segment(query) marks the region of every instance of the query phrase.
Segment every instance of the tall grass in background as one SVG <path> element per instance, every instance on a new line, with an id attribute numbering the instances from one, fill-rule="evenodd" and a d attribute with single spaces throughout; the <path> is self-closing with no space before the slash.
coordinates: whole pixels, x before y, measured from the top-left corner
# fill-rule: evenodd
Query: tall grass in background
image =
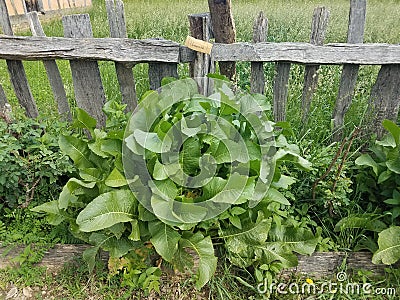
<path id="1" fill-rule="evenodd" d="M 238 41 L 251 41 L 253 21 L 259 11 L 263 10 L 269 20 L 268 41 L 273 42 L 308 42 L 314 7 L 321 5 L 327 6 L 331 13 L 325 42 L 346 42 L 349 0 L 321 1 L 311 0 L 307 1 L 291 0 L 287 1 L 271 0 L 233 0 L 233 7 L 236 24 Z M 124 0 L 128 37 L 137 39 L 161 37 L 183 43 L 189 32 L 187 17 L 188 14 L 208 11 L 207 0 L 192 1 L 188 0 L 163 1 L 159 0 Z M 330 120 L 338 89 L 341 70 L 341 66 L 323 66 L 320 70 L 319 86 L 312 103 L 310 120 L 308 124 L 302 124 L 300 111 L 304 66 L 293 64 L 289 84 L 289 93 L 287 118 L 297 133 L 305 131 L 308 137 L 316 142 L 322 142 L 329 137 Z M 395 44 L 400 42 L 400 19 L 397 14 L 400 9 L 400 1 L 392 0 L 369 0 L 368 4 L 365 42 L 370 43 L 382 42 Z M 42 62 L 25 62 L 27 75 L 41 114 L 45 116 L 55 116 L 57 111 Z M 346 119 L 346 128 L 350 130 L 359 123 L 365 108 L 371 88 L 375 80 L 379 67 L 365 66 L 361 67 L 354 100 Z M 105 37 L 109 36 L 104 0 L 94 0 L 93 8 L 89 10 L 95 37 Z M 107 99 L 121 99 L 113 63 L 107 62 L 99 62 L 100 68 Z M 10 101 L 16 109 L 17 116 L 22 114 L 10 84 L 5 63 L 0 61 L 0 81 Z M 139 98 L 149 87 L 146 64 L 140 64 L 133 67 Z M 58 61 L 69 99 L 73 104 L 74 94 L 68 61 Z M 250 63 L 238 63 L 239 86 L 243 89 L 248 89 L 250 80 Z M 61 19 L 43 23 L 47 36 L 63 36 Z M 274 73 L 274 65 L 270 63 L 265 64 L 267 96 L 272 99 L 272 88 Z M 188 76 L 188 65 L 180 65 L 179 70 L 181 76 Z M 29 35 L 29 32 L 18 32 L 18 34 Z"/>

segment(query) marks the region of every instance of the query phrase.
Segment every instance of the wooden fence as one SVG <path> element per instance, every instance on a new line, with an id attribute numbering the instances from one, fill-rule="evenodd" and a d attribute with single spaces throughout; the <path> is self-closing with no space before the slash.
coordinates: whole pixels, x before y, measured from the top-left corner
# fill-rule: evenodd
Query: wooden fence
<path id="1" fill-rule="evenodd" d="M 323 7 L 316 8 L 313 16 L 310 43 L 266 43 L 267 27 L 267 19 L 261 14 L 255 19 L 253 43 L 214 44 L 210 55 L 194 51 L 173 41 L 156 39 L 136 40 L 127 38 L 123 4 L 121 0 L 106 0 L 106 4 L 111 38 L 93 38 L 89 16 L 87 14 L 63 16 L 64 37 L 45 37 L 36 12 L 27 13 L 33 37 L 14 36 L 8 14 L 5 0 L 0 0 L 0 19 L 5 35 L 0 36 L 0 59 L 6 60 L 11 82 L 20 104 L 25 109 L 27 117 L 38 117 L 38 111 L 27 80 L 21 60 L 43 60 L 49 80 L 60 114 L 70 120 L 71 114 L 60 73 L 55 62 L 58 59 L 69 60 L 72 74 L 76 104 L 87 111 L 98 120 L 100 125 L 106 123 L 102 108 L 106 100 L 97 61 L 105 60 L 114 62 L 123 102 L 127 104 L 129 110 L 133 110 L 137 102 L 132 66 L 139 63 L 149 63 L 149 77 L 151 90 L 160 87 L 162 78 L 168 76 L 178 77 L 178 64 L 190 63 L 190 76 L 197 77 L 213 72 L 215 62 L 239 61 L 251 61 L 251 92 L 265 93 L 265 81 L 263 63 L 274 62 L 276 70 L 274 85 L 273 107 L 275 121 L 285 120 L 288 94 L 288 86 L 291 64 L 305 64 L 305 75 L 302 102 L 303 121 L 307 120 L 313 95 L 318 81 L 318 69 L 320 65 L 343 65 L 343 69 L 335 108 L 332 117 L 335 127 L 335 139 L 339 139 L 344 117 L 353 97 L 359 65 L 382 65 L 375 84 L 371 91 L 369 113 L 371 117 L 368 128 L 374 131 L 380 136 L 384 133 L 380 122 L 386 118 L 397 120 L 400 102 L 400 45 L 378 44 L 363 44 L 366 10 L 366 0 L 351 0 L 347 43 L 323 44 L 329 16 L 328 10 Z M 190 31 L 192 36 L 206 41 L 212 39 L 212 32 L 209 14 L 189 15 Z M 198 89 L 206 95 L 209 91 L 208 80 L 200 80 Z M 7 100 L 0 85 L 0 106 L 4 106 Z"/>

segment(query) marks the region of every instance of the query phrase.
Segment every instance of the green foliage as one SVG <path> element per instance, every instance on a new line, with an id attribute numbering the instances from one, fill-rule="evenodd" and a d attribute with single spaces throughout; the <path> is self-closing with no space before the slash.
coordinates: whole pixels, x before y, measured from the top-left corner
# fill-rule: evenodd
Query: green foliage
<path id="1" fill-rule="evenodd" d="M 388 120 L 384 120 L 383 125 L 389 133 L 380 141 L 376 141 L 374 145 L 370 147 L 370 152 L 362 155 L 357 158 L 355 162 L 361 172 L 357 175 L 358 182 L 358 188 L 360 192 L 372 202 L 375 202 L 377 206 L 389 216 L 384 221 L 389 224 L 398 225 L 400 221 L 400 157 L 400 127 Z"/>
<path id="2" fill-rule="evenodd" d="M 97 254 L 100 249 L 110 252 L 109 268 L 112 274 L 123 274 L 123 282 L 131 287 L 158 291 L 159 269 L 154 267 L 151 256 L 155 253 L 176 270 L 193 270 L 197 289 L 202 288 L 213 276 L 217 267 L 216 246 L 213 241 L 221 241 L 228 259 L 234 264 L 243 268 L 254 266 L 257 281 L 262 281 L 263 276 L 274 276 L 282 268 L 297 265 L 297 257 L 292 253 L 312 254 L 319 240 L 319 236 L 314 234 L 306 223 L 297 221 L 287 212 L 290 202 L 283 193 L 296 180 L 284 174 L 287 166 L 296 166 L 308 171 L 310 163 L 300 156 L 299 147 L 289 143 L 283 134 L 277 134 L 272 171 L 262 160 L 260 146 L 252 127 L 239 111 L 248 111 L 254 116 L 254 108 L 244 95 L 235 96 L 226 83 L 217 86 L 216 95 L 231 104 L 215 106 L 216 101 L 199 95 L 189 94 L 189 99 L 173 106 L 171 110 L 155 120 L 149 133 L 139 128 L 126 136 L 127 146 L 136 154 L 145 154 L 146 163 L 154 183 L 151 187 L 153 200 L 158 195 L 168 195 L 179 203 L 198 203 L 211 198 L 218 203 L 230 203 L 232 207 L 205 221 L 198 218 L 205 213 L 192 205 L 179 216 L 186 222 L 168 220 L 162 217 L 170 208 L 161 201 L 152 201 L 152 212 L 148 211 L 129 188 L 141 181 L 136 178 L 127 177 L 122 160 L 122 147 L 126 120 L 121 113 L 124 108 L 108 102 L 104 110 L 109 109 L 106 128 L 101 129 L 95 128 L 96 123 L 85 112 L 78 110 L 73 126 L 90 134 L 90 139 L 85 133 L 61 136 L 59 140 L 60 147 L 73 161 L 78 173 L 66 183 L 58 199 L 35 207 L 34 212 L 45 212 L 52 225 L 67 221 L 74 236 L 94 246 L 85 250 L 83 257 L 93 271 Z M 201 187 L 188 189 L 171 179 L 178 169 L 180 165 L 186 174 L 197 175 L 201 170 L 210 166 L 216 168 L 210 181 Z M 180 124 L 179 130 L 188 136 L 182 146 L 176 166 L 163 164 L 159 156 L 172 148 L 176 140 L 168 137 L 168 130 Z M 182 87 L 174 89 L 174 82 L 166 86 L 161 94 L 148 93 L 158 104 L 170 100 L 168 92 L 179 93 L 183 97 L 187 95 Z M 228 138 L 227 133 L 233 128 L 239 133 L 248 152 L 247 156 L 238 151 L 235 139 Z M 225 143 L 202 132 L 201 116 L 205 112 L 215 135 Z M 257 133 L 265 139 L 270 139 L 275 135 L 272 122 L 267 121 Z M 268 101 L 258 94 L 254 99 L 262 109 L 269 109 Z M 140 113 L 136 124 L 145 124 L 146 113 Z M 249 175 L 240 172 L 246 162 L 250 167 Z M 261 186 L 268 184 L 268 179 L 272 186 L 268 192 Z M 217 123 L 215 116 L 223 117 L 223 122 Z M 152 105 L 148 108 L 157 113 L 157 106 Z M 129 160 L 132 166 L 137 166 Z"/>
<path id="3" fill-rule="evenodd" d="M 394 226 L 386 229 L 379 233 L 378 243 L 379 247 L 378 251 L 374 253 L 372 260 L 374 263 L 378 263 L 382 262 L 382 263 L 390 265 L 395 263 L 400 260 L 400 226 Z"/>
<path id="4" fill-rule="evenodd" d="M 60 186 L 64 184 L 64 176 L 71 174 L 74 170 L 67 156 L 59 151 L 59 147 L 57 141 L 57 135 L 65 129 L 65 124 L 48 120 L 44 120 L 41 122 L 31 119 L 26 119 L 8 124 L 0 119 L 0 170 L 2 170 L 0 174 L 0 210 L 7 208 L 12 209 L 18 206 L 23 207 L 27 207 L 32 201 L 37 204 L 45 202 L 51 199 L 55 195 L 59 193 Z"/>

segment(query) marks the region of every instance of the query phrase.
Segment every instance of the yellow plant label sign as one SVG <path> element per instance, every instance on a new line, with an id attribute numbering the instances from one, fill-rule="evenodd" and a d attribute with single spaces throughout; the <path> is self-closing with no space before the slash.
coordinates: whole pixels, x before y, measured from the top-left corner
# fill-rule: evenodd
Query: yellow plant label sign
<path id="1" fill-rule="evenodd" d="M 186 44 L 184 45 L 193 50 L 207 54 L 211 54 L 211 52 L 213 44 L 206 42 L 202 40 L 196 39 L 190 36 L 187 36 L 185 43 Z"/>

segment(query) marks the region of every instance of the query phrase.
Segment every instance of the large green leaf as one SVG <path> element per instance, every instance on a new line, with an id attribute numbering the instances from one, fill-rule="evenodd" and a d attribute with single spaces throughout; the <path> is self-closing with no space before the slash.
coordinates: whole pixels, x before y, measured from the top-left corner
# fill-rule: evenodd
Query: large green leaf
<path id="1" fill-rule="evenodd" d="M 114 168 L 113 170 L 106 179 L 105 182 L 106 185 L 110 187 L 121 187 L 127 185 L 128 183 L 124 176 L 119 172 L 117 168 Z"/>
<path id="2" fill-rule="evenodd" d="M 275 242 L 269 242 L 264 245 L 255 246 L 257 255 L 259 257 L 265 256 L 265 261 L 262 262 L 268 264 L 274 262 L 280 262 L 284 268 L 289 268 L 297 266 L 298 262 L 297 256 L 292 253 L 291 251 L 286 248 L 284 244 Z"/>
<path id="3" fill-rule="evenodd" d="M 136 201 L 131 191 L 127 190 L 116 190 L 101 195 L 96 198 L 85 207 L 78 215 L 76 222 L 79 226 L 79 229 L 84 232 L 90 232 L 99 230 L 110 227 L 116 223 L 125 222 L 129 222 L 133 220 L 133 210 Z"/>
<path id="4" fill-rule="evenodd" d="M 359 228 L 369 230 L 375 232 L 380 232 L 387 228 L 386 224 L 378 219 L 381 216 L 374 214 L 369 214 L 366 213 L 362 214 L 357 214 L 348 216 L 340 220 L 336 225 L 334 230 L 337 232 L 342 231 L 346 229 L 350 229 Z"/>
<path id="5" fill-rule="evenodd" d="M 377 252 L 373 255 L 372 262 L 376 264 L 383 263 L 389 265 L 396 263 L 400 258 L 400 226 L 394 226 L 384 230 L 379 234 L 378 241 L 379 248 Z"/>
<path id="6" fill-rule="evenodd" d="M 369 154 L 363 154 L 356 159 L 355 162 L 356 165 L 365 166 L 371 166 L 376 176 L 378 176 L 378 165 Z"/>
<path id="7" fill-rule="evenodd" d="M 184 142 L 182 146 L 182 150 L 180 153 L 180 162 L 182 166 L 184 172 L 189 175 L 196 175 L 197 171 L 199 167 L 199 160 L 201 156 L 200 145 L 200 141 L 196 138 L 193 137 L 189 138 Z"/>
<path id="8" fill-rule="evenodd" d="M 217 258 L 214 254 L 214 248 L 210 236 L 205 237 L 199 232 L 197 232 L 189 237 L 185 237 L 182 241 L 182 247 L 186 247 L 190 248 L 194 250 L 199 259 L 199 263 L 197 273 L 196 288 L 199 289 L 203 287 L 211 278 L 214 274 L 216 270 L 217 264 Z"/>
<path id="9" fill-rule="evenodd" d="M 173 259 L 176 252 L 178 248 L 178 243 L 181 237 L 181 236 L 178 232 L 168 225 L 160 221 L 158 221 L 149 223 L 149 230 L 152 237 L 150 240 L 154 246 L 158 254 L 162 256 L 166 261 L 171 262 Z"/>
<path id="10" fill-rule="evenodd" d="M 79 195 L 83 195 L 87 193 L 87 191 L 94 188 L 96 184 L 96 182 L 85 182 L 76 178 L 70 178 L 69 180 L 63 188 L 62 192 L 60 193 L 58 201 L 59 203 L 59 208 L 64 210 L 68 208 L 71 203 L 73 203 L 77 202 L 78 198 Z"/>
<path id="11" fill-rule="evenodd" d="M 137 143 L 142 147 L 152 152 L 157 153 L 164 153 L 169 151 L 171 146 L 171 140 L 166 135 L 162 141 L 158 136 L 157 133 L 147 132 L 145 132 L 139 129 L 136 129 L 133 134 L 134 137 Z"/>
<path id="12" fill-rule="evenodd" d="M 47 202 L 41 205 L 35 207 L 31 209 L 31 211 L 38 212 L 45 212 L 47 215 L 47 221 L 52 225 L 58 225 L 67 218 L 61 213 L 61 212 L 58 206 L 58 202 L 59 201 L 55 200 L 53 201 Z"/>
<path id="13" fill-rule="evenodd" d="M 87 129 L 92 132 L 93 132 L 93 130 L 96 126 L 97 122 L 94 118 L 90 116 L 87 112 L 82 109 L 77 107 L 76 109 L 75 107 L 75 118 L 74 116 L 73 126 L 76 128 L 80 128 Z"/>
<path id="14" fill-rule="evenodd" d="M 318 242 L 318 237 L 315 237 L 313 233 L 310 229 L 304 228 L 298 228 L 286 226 L 275 226 L 270 232 L 271 246 L 275 242 L 280 243 L 282 248 L 285 248 L 303 255 L 311 255 L 315 250 L 316 246 Z"/>
<path id="15" fill-rule="evenodd" d="M 78 169 L 87 168 L 91 168 L 95 167 L 93 163 L 88 159 L 91 153 L 86 142 L 80 139 L 73 136 L 69 136 L 61 135 L 59 138 L 59 145 L 61 150 L 65 153 L 71 158 Z"/>
<path id="16" fill-rule="evenodd" d="M 394 139 L 397 147 L 398 146 L 400 145 L 400 127 L 396 125 L 393 121 L 385 119 L 382 123 L 383 127 L 390 132 Z"/>

